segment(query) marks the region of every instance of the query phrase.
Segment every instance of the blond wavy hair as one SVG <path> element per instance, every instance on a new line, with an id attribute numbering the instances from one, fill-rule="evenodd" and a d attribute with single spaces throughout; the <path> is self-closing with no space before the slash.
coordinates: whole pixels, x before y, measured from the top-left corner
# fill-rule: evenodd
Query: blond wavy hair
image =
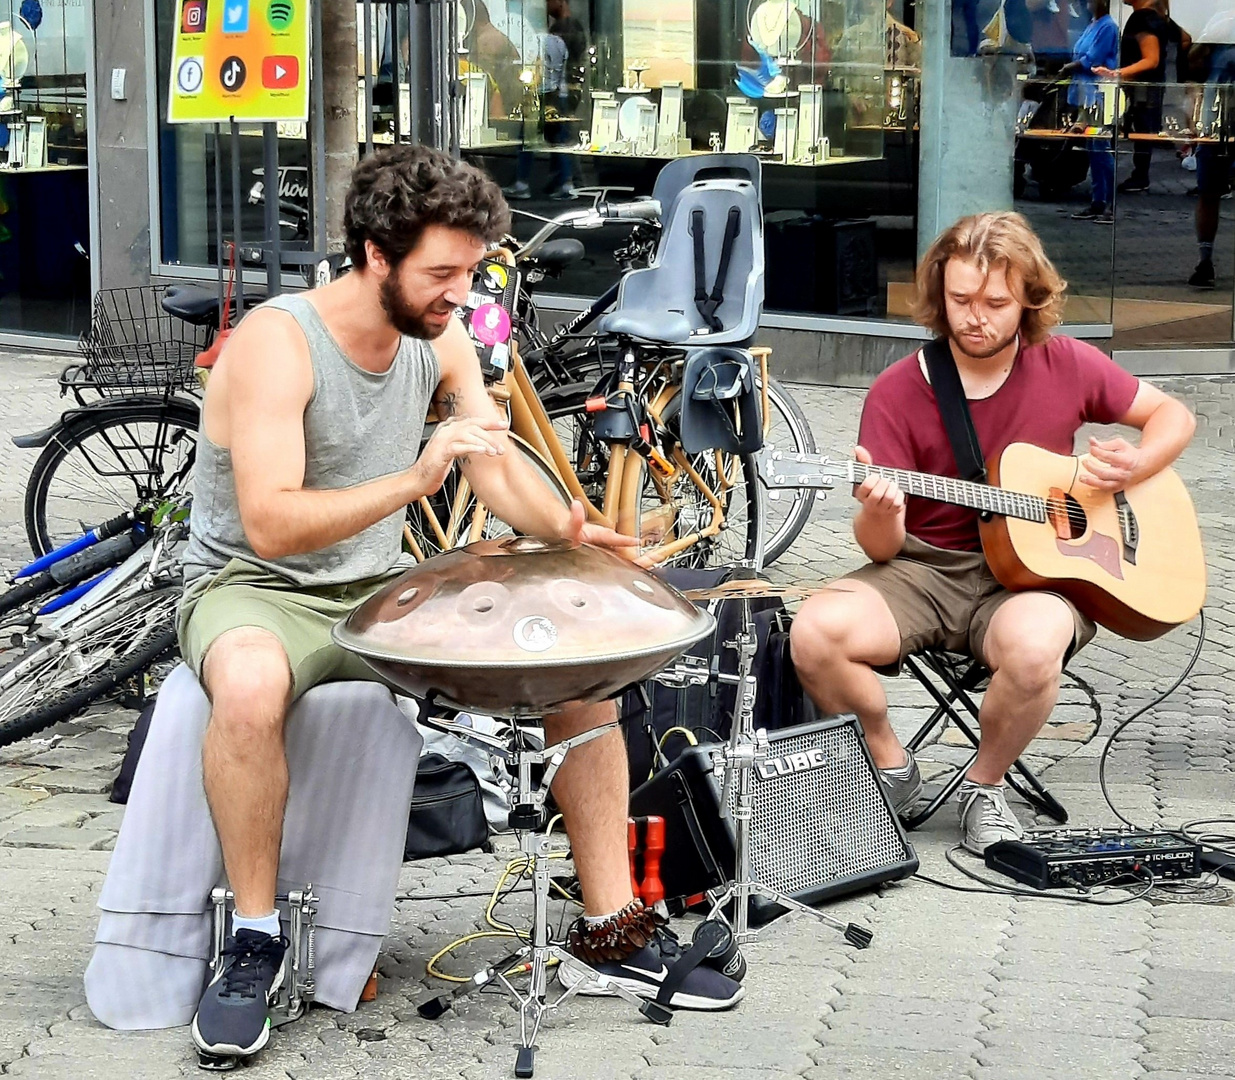
<path id="1" fill-rule="evenodd" d="M 1061 322 L 1067 284 L 1046 255 L 1040 240 L 1024 217 L 1015 212 L 987 212 L 962 218 L 940 235 L 925 254 L 916 270 L 916 297 L 913 314 L 915 319 L 939 337 L 950 336 L 944 293 L 944 274 L 947 263 L 956 258 L 972 263 L 986 274 L 996 267 L 1005 267 L 1012 292 L 1024 306 L 1020 328 L 1021 339 L 1027 344 L 1035 344 L 1048 339 L 1050 329 Z"/>

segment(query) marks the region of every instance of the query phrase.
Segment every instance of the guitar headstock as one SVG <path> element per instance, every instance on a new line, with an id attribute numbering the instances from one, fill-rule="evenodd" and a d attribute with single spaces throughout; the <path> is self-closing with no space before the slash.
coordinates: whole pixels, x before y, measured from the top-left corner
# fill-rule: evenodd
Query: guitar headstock
<path id="1" fill-rule="evenodd" d="M 765 444 L 756 457 L 759 479 L 769 490 L 811 488 L 829 490 L 833 488 L 838 477 L 844 475 L 846 464 L 833 462 L 829 457 L 813 454 L 781 451 L 771 444 Z"/>

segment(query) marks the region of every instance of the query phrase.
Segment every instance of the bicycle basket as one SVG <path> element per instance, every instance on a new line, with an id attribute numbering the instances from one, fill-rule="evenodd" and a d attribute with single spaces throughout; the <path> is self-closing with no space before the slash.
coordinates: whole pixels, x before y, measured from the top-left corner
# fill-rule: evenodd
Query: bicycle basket
<path id="1" fill-rule="evenodd" d="M 166 391 L 192 387 L 195 383 L 194 360 L 209 340 L 210 328 L 190 325 L 164 311 L 159 303 L 166 286 L 147 286 L 102 290 L 96 296 L 89 329 L 79 338 L 78 348 L 85 361 L 83 379 L 102 394 L 118 394 Z"/>

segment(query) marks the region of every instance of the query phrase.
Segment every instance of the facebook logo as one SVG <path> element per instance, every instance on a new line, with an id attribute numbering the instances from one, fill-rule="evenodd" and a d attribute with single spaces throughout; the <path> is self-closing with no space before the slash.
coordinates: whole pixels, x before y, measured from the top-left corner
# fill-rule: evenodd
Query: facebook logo
<path id="1" fill-rule="evenodd" d="M 229 34 L 241 34 L 248 32 L 249 22 L 249 0 L 225 0 L 224 6 L 222 32 Z"/>

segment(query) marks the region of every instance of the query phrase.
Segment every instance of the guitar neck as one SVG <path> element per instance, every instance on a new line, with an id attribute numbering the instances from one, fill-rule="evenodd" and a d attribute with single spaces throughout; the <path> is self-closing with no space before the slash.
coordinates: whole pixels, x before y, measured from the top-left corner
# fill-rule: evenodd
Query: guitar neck
<path id="1" fill-rule="evenodd" d="M 1046 501 L 1040 497 L 1011 491 L 986 484 L 875 465 L 869 465 L 853 460 L 845 462 L 846 477 L 852 484 L 859 484 L 873 474 L 893 480 L 905 492 L 910 495 L 967 507 L 983 512 L 1042 522 L 1047 518 Z"/>

